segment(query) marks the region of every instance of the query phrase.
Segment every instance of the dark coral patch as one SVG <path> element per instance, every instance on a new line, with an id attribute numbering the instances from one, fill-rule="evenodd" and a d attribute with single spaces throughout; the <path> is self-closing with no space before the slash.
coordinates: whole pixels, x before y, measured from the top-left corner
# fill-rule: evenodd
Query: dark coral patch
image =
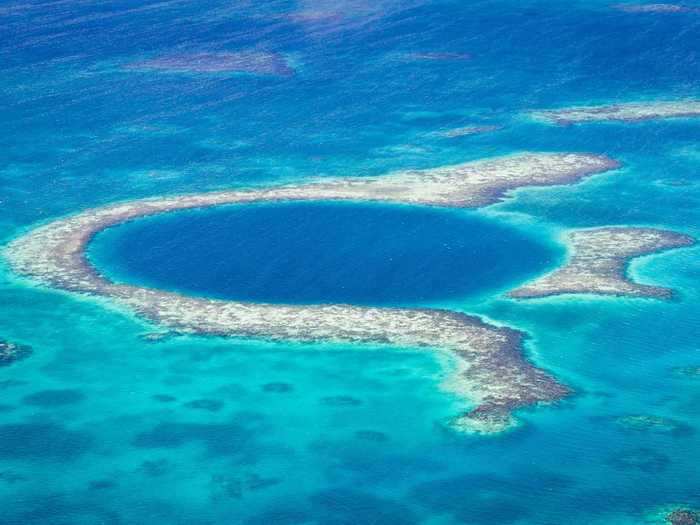
<path id="1" fill-rule="evenodd" d="M 241 476 L 235 476 L 219 474 L 212 475 L 210 479 L 210 498 L 215 501 L 219 501 L 225 499 L 239 499 L 243 497 L 246 491 L 259 491 L 278 484 L 280 480 L 276 478 L 264 478 L 254 473 Z"/>
<path id="2" fill-rule="evenodd" d="M 0 471 L 0 481 L 10 484 L 13 484 L 18 482 L 25 481 L 27 478 L 23 475 L 13 471 Z"/>
<path id="3" fill-rule="evenodd" d="M 245 525 L 305 525 L 314 522 L 314 517 L 310 510 L 300 506 L 281 506 L 275 508 L 269 509 L 246 520 Z"/>
<path id="4" fill-rule="evenodd" d="M 643 447 L 626 450 L 609 459 L 608 463 L 618 470 L 639 470 L 646 473 L 658 473 L 666 470 L 670 463 L 670 458 L 666 455 L 649 448 Z"/>
<path id="5" fill-rule="evenodd" d="M 23 403 L 27 405 L 46 407 L 53 407 L 74 404 L 81 401 L 86 397 L 80 391 L 69 389 L 56 389 L 54 390 L 44 390 L 28 395 L 23 398 Z"/>
<path id="6" fill-rule="evenodd" d="M 231 455 L 245 454 L 255 449 L 257 430 L 251 426 L 236 422 L 217 424 L 185 423 L 174 422 L 158 424 L 150 430 L 137 435 L 133 442 L 134 446 L 141 448 L 162 448 L 169 449 L 176 448 L 189 443 L 201 443 L 206 449 L 209 454 L 226 456 Z"/>
<path id="7" fill-rule="evenodd" d="M 170 403 L 175 402 L 177 398 L 171 395 L 165 394 L 157 394 L 152 396 L 152 399 L 161 403 Z"/>
<path id="8" fill-rule="evenodd" d="M 384 433 L 379 431 L 367 430 L 359 430 L 354 433 L 356 438 L 361 440 L 375 442 L 384 442 L 388 441 L 388 436 Z"/>
<path id="9" fill-rule="evenodd" d="M 531 501 L 520 495 L 531 494 L 545 490 L 553 497 L 559 497 L 572 487 L 572 479 L 555 473 L 530 468 L 526 470 L 516 471 L 510 476 L 498 476 L 487 474 L 467 475 L 430 481 L 415 486 L 412 492 L 417 502 L 427 507 L 434 513 L 450 513 L 461 523 L 484 525 L 518 523 L 527 521 L 531 514 Z"/>
<path id="10" fill-rule="evenodd" d="M 0 458 L 7 459 L 21 459 L 40 460 L 45 459 L 65 461 L 72 460 L 86 452 L 92 444 L 92 439 L 89 434 L 77 431 L 69 430 L 62 426 L 52 423 L 26 423 L 22 424 L 14 424 L 0 425 Z"/>
<path id="11" fill-rule="evenodd" d="M 163 458 L 152 460 L 148 460 L 144 461 L 141 465 L 141 471 L 146 475 L 150 477 L 156 477 L 161 476 L 165 474 L 172 469 L 172 464 L 167 459 Z"/>
<path id="12" fill-rule="evenodd" d="M 104 490 L 116 487 L 117 485 L 116 481 L 105 479 L 98 480 L 94 480 L 89 483 L 89 488 L 92 490 Z"/>
<path id="13" fill-rule="evenodd" d="M 246 487 L 250 490 L 256 491 L 265 489 L 281 483 L 281 480 L 278 478 L 268 477 L 270 478 L 263 477 L 254 473 L 247 476 L 245 481 Z"/>
<path id="14" fill-rule="evenodd" d="M 328 396 L 321 398 L 321 403 L 325 405 L 331 406 L 342 407 L 350 407 L 359 406 L 362 404 L 362 400 L 350 396 L 342 395 L 336 396 Z"/>
<path id="15" fill-rule="evenodd" d="M 26 381 L 13 379 L 10 379 L 6 380 L 0 381 L 0 390 L 19 387 L 28 384 L 28 382 Z"/>
<path id="16" fill-rule="evenodd" d="M 676 509 L 666 516 L 666 520 L 669 524 L 674 525 L 696 525 L 700 524 L 700 513 L 694 511 L 689 509 Z"/>
<path id="17" fill-rule="evenodd" d="M 219 501 L 227 499 L 240 499 L 244 493 L 241 478 L 217 474 L 211 476 L 209 485 L 210 487 L 210 498 L 213 501 Z"/>
<path id="18" fill-rule="evenodd" d="M 185 403 L 184 406 L 191 409 L 208 411 L 212 412 L 216 412 L 222 409 L 225 404 L 221 401 L 217 400 L 205 399 L 198 399 Z"/>
<path id="19" fill-rule="evenodd" d="M 11 342 L 0 339 L 0 366 L 8 366 L 20 360 L 25 359 L 33 353 L 31 346 Z"/>
<path id="20" fill-rule="evenodd" d="M 262 388 L 263 391 L 269 393 L 287 393 L 293 391 L 293 385 L 288 383 L 280 382 L 271 382 L 263 385 Z"/>
<path id="21" fill-rule="evenodd" d="M 413 525 L 419 523 L 411 509 L 393 500 L 378 497 L 372 494 L 345 488 L 338 488 L 315 493 L 310 499 L 311 504 L 314 509 L 314 515 L 320 517 L 319 523 L 331 523 L 341 525 L 367 524 L 380 525 Z"/>
<path id="22" fill-rule="evenodd" d="M 46 496 L 31 498 L 26 505 L 20 506 L 21 511 L 15 514 L 3 513 L 3 523 L 14 525 L 74 525 L 83 524 L 120 525 L 122 521 L 117 513 L 111 509 L 89 501 L 84 498 L 74 498 L 67 494 L 59 493 Z"/>

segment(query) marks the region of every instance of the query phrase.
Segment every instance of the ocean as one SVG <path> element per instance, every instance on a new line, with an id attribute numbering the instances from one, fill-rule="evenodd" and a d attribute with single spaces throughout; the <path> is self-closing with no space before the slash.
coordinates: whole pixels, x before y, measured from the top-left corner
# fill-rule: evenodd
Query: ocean
<path id="1" fill-rule="evenodd" d="M 106 204 L 146 197 L 294 183 L 334 177 L 368 177 L 400 170 L 429 168 L 524 151 L 581 152 L 609 155 L 623 167 L 568 186 L 516 190 L 495 205 L 472 211 L 357 203 L 268 204 L 172 213 L 122 224 L 96 236 L 89 255 L 101 271 L 115 279 L 217 298 L 282 303 L 336 303 L 449 308 L 525 331 L 527 357 L 575 391 L 561 403 L 519 411 L 519 427 L 489 436 L 455 432 L 447 422 L 465 403 L 440 387 L 452 363 L 424 349 L 172 335 L 156 341 L 143 337 L 159 329 L 105 300 L 53 290 L 17 276 L 0 259 L 0 339 L 32 346 L 32 355 L 0 370 L 0 498 L 4 524 L 30 524 L 457 525 L 622 525 L 662 523 L 667 508 L 700 506 L 700 375 L 700 290 L 697 246 L 633 260 L 628 272 L 641 282 L 671 287 L 677 292 L 671 301 L 588 296 L 512 301 L 503 292 L 561 263 L 565 252 L 557 238 L 570 228 L 617 225 L 660 227 L 700 237 L 700 119 L 676 119 L 553 126 L 529 119 L 526 112 L 562 106 L 700 98 L 700 3 L 678 12 L 625 12 L 604 1 L 269 1 L 8 1 L 0 7 L 0 243 L 5 244 L 40 223 Z M 179 56 L 241 52 L 257 53 L 234 73 L 203 64 L 189 70 L 171 66 Z M 493 125 L 489 132 L 450 136 L 449 129 Z M 177 57 L 155 68 L 149 59 Z"/>

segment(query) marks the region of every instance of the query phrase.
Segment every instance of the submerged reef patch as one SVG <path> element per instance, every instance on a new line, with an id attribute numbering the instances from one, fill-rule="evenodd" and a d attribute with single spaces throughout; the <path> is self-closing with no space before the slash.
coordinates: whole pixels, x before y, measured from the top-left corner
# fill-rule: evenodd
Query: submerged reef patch
<path id="1" fill-rule="evenodd" d="M 378 443 L 389 441 L 389 437 L 384 433 L 379 431 L 371 430 L 359 430 L 354 433 L 354 437 L 360 440 L 373 442 Z"/>
<path id="2" fill-rule="evenodd" d="M 488 125 L 472 125 L 448 129 L 443 131 L 435 132 L 435 136 L 446 138 L 454 138 L 466 136 L 477 135 L 494 132 L 502 129 L 502 126 L 498 125 Z"/>
<path id="3" fill-rule="evenodd" d="M 341 395 L 335 396 L 326 396 L 321 399 L 321 403 L 325 405 L 337 407 L 354 407 L 362 405 L 363 401 L 359 399 L 355 398 L 351 396 Z"/>
<path id="4" fill-rule="evenodd" d="M 674 232 L 649 228 L 633 227 L 608 227 L 602 228 L 575 230 L 569 233 L 567 241 L 571 252 L 568 262 L 561 268 L 512 291 L 508 295 L 514 298 L 524 299 L 564 294 L 578 294 L 582 293 L 667 299 L 673 295 L 673 291 L 667 288 L 640 284 L 633 282 L 626 277 L 626 268 L 630 259 L 666 250 L 693 245 L 695 241 L 692 237 Z"/>
<path id="5" fill-rule="evenodd" d="M 32 348 L 30 346 L 16 343 L 0 339 L 0 367 L 4 366 L 8 366 L 20 360 L 25 359 L 30 356 L 33 352 Z"/>
<path id="6" fill-rule="evenodd" d="M 271 382 L 265 384 L 261 386 L 263 392 L 270 393 L 288 393 L 294 391 L 294 386 L 288 383 L 282 382 Z"/>
<path id="7" fill-rule="evenodd" d="M 212 412 L 217 412 L 223 408 L 224 404 L 221 400 L 205 399 L 198 399 L 196 400 L 190 401 L 184 404 L 185 407 L 190 409 L 207 411 Z"/>
<path id="8" fill-rule="evenodd" d="M 401 347 L 429 348 L 448 353 L 456 360 L 455 372 L 445 386 L 477 406 L 454 421 L 457 428 L 480 432 L 501 431 L 511 424 L 513 411 L 521 407 L 558 400 L 569 393 L 569 389 L 523 357 L 523 333 L 509 328 L 488 324 L 478 317 L 438 309 L 361 307 L 342 304 L 300 306 L 236 302 L 193 297 L 160 290 L 111 282 L 97 272 L 85 257 L 86 246 L 97 232 L 135 218 L 173 211 L 228 204 L 321 200 L 378 201 L 451 207 L 475 208 L 498 202 L 510 190 L 521 187 L 572 183 L 589 175 L 617 168 L 619 163 L 605 156 L 565 153 L 525 153 L 431 169 L 402 171 L 383 176 L 361 178 L 353 177 L 329 179 L 303 184 L 265 188 L 147 199 L 104 206 L 51 222 L 16 239 L 5 249 L 5 255 L 15 272 L 61 289 L 107 297 L 167 329 L 182 333 L 258 337 L 276 340 L 324 341 L 384 344 Z"/>
<path id="9" fill-rule="evenodd" d="M 689 435 L 693 431 L 687 424 L 664 417 L 649 415 L 629 415 L 619 417 L 616 422 L 622 429 L 646 432 L 653 432 L 678 436 Z"/>
<path id="10" fill-rule="evenodd" d="M 406 60 L 415 61 L 467 61 L 472 59 L 471 54 L 462 52 L 412 52 L 403 55 Z"/>
<path id="11" fill-rule="evenodd" d="M 276 478 L 266 478 L 254 473 L 249 473 L 243 476 L 232 476 L 221 474 L 216 474 L 211 476 L 209 485 L 210 489 L 210 499 L 215 502 L 227 499 L 241 499 L 249 491 L 258 491 L 266 489 L 279 484 L 283 480 Z"/>
<path id="12" fill-rule="evenodd" d="M 83 393 L 77 390 L 69 389 L 54 389 L 35 392 L 24 397 L 22 402 L 26 405 L 43 407 L 47 408 L 52 407 L 56 407 L 75 404 L 83 401 L 85 397 Z"/>
<path id="13" fill-rule="evenodd" d="M 668 3 L 662 3 L 640 4 L 636 3 L 632 4 L 626 4 L 616 4 L 611 7 L 614 9 L 629 13 L 700 13 L 700 8 L 690 7 L 685 5 Z"/>
<path id="14" fill-rule="evenodd" d="M 45 460 L 68 462 L 86 453 L 93 445 L 93 436 L 83 431 L 72 430 L 55 423 L 29 422 L 25 423 L 6 424 L 0 425 L 0 459 L 47 461 Z"/>
<path id="15" fill-rule="evenodd" d="M 669 418 L 650 414 L 629 414 L 631 415 L 613 416 L 598 416 L 591 418 L 593 421 L 610 422 L 623 432 L 647 433 L 660 434 L 675 437 L 687 437 L 694 434 L 694 430 L 691 426 L 684 422 Z"/>
<path id="16" fill-rule="evenodd" d="M 181 53 L 162 56 L 136 62 L 126 65 L 127 69 L 144 70 L 156 70 L 179 73 L 243 73 L 267 75 L 288 76 L 293 75 L 294 71 L 287 63 L 284 57 L 275 53 L 256 51 L 240 51 L 238 52 L 203 53 Z"/>
<path id="17" fill-rule="evenodd" d="M 671 511 L 666 517 L 666 522 L 672 525 L 696 525 L 700 524 L 700 513 L 689 509 L 681 508 Z"/>
<path id="18" fill-rule="evenodd" d="M 700 379 L 700 365 L 698 366 L 690 366 L 676 367 L 672 370 L 674 374 L 680 377 L 694 379 Z"/>
<path id="19" fill-rule="evenodd" d="M 531 117 L 537 120 L 552 124 L 567 125 L 589 122 L 604 121 L 626 121 L 630 122 L 659 119 L 700 117 L 700 100 L 682 100 L 678 101 L 664 101 L 629 103 L 593 106 L 583 106 L 530 112 Z"/>
<path id="20" fill-rule="evenodd" d="M 150 429 L 135 436 L 132 445 L 137 448 L 152 449 L 173 449 L 191 443 L 200 443 L 211 456 L 231 456 L 251 454 L 259 444 L 257 440 L 261 426 L 247 421 L 242 422 L 235 420 L 230 422 L 214 424 L 178 422 L 161 422 Z"/>
<path id="21" fill-rule="evenodd" d="M 19 482 L 26 481 L 28 477 L 13 471 L 10 470 L 6 471 L 0 471 L 0 481 L 11 485 Z"/>
<path id="22" fill-rule="evenodd" d="M 145 475 L 149 477 L 156 477 L 164 475 L 173 469 L 173 464 L 168 460 L 164 458 L 160 458 L 158 459 L 150 460 L 146 460 L 142 462 L 139 470 Z"/>
<path id="23" fill-rule="evenodd" d="M 322 517 L 316 523 L 356 523 L 380 525 L 415 525 L 419 522 L 413 510 L 397 500 L 380 497 L 374 494 L 350 488 L 339 487 L 316 492 L 309 497 L 312 509 L 312 514 L 316 517 Z"/>
<path id="24" fill-rule="evenodd" d="M 152 399 L 161 403 L 171 403 L 176 401 L 176 397 L 166 394 L 156 394 L 152 396 Z"/>
<path id="25" fill-rule="evenodd" d="M 418 504 L 434 512 L 452 514 L 456 523 L 467 523 L 475 525 L 523 523 L 531 516 L 531 510 L 512 494 L 518 490 L 542 490 L 541 485 L 536 486 L 536 482 L 542 483 L 549 478 L 549 473 L 540 478 L 537 474 L 531 476 L 533 482 L 524 478 L 521 484 L 515 484 L 511 478 L 492 474 L 477 473 L 436 479 L 420 483 L 411 489 L 411 493 Z M 559 487 L 547 488 L 556 497 L 563 492 Z M 459 494 L 454 498 L 445 498 L 445 494 Z"/>
<path id="26" fill-rule="evenodd" d="M 153 343 L 166 341 L 177 335 L 175 332 L 167 331 L 163 332 L 151 332 L 145 333 L 140 335 L 139 338 L 144 341 Z"/>
<path id="27" fill-rule="evenodd" d="M 88 488 L 91 490 L 105 490 L 117 487 L 118 485 L 117 481 L 106 479 L 100 479 L 96 480 L 93 480 L 89 482 Z"/>
<path id="28" fill-rule="evenodd" d="M 619 470 L 638 470 L 647 473 L 656 473 L 661 472 L 667 469 L 671 462 L 670 458 L 666 455 L 653 449 L 646 447 L 638 447 L 624 450 L 608 459 L 608 463 L 615 468 Z"/>

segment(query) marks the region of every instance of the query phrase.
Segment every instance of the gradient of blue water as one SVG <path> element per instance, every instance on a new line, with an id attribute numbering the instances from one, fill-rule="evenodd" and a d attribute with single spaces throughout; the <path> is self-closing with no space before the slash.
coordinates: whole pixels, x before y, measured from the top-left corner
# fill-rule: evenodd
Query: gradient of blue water
<path id="1" fill-rule="evenodd" d="M 441 299 L 460 298 L 497 292 L 553 267 L 561 258 L 561 251 L 505 224 L 481 218 L 477 214 L 419 207 L 339 203 L 303 203 L 227 207 L 223 209 L 168 214 L 115 227 L 98 236 L 91 246 L 90 257 L 98 270 L 119 281 L 231 300 L 280 303 L 424 304 Z"/>
<path id="2" fill-rule="evenodd" d="M 453 435 L 441 423 L 463 405 L 439 391 L 443 364 L 422 351 L 282 344 L 187 337 L 149 344 L 138 337 L 155 329 L 101 303 L 30 287 L 3 272 L 0 336 L 33 345 L 34 357 L 0 371 L 0 496 L 6 523 L 260 523 L 595 524 L 645 523 L 647 513 L 670 503 L 698 504 L 698 380 L 676 376 L 671 368 L 700 364 L 697 248 L 634 263 L 632 270 L 643 280 L 676 287 L 681 293 L 674 303 L 584 298 L 517 303 L 478 296 L 443 304 L 529 331 L 528 355 L 577 390 L 577 396 L 557 407 L 526 410 L 522 429 L 494 438 Z M 607 154 L 624 162 L 624 169 L 572 187 L 523 191 L 484 213 L 550 239 L 560 228 L 614 224 L 651 224 L 700 235 L 699 122 L 683 120 L 634 124 L 594 124 L 565 128 L 540 125 L 522 117 L 521 111 L 568 104 L 698 96 L 700 17 L 691 13 L 633 15 L 610 10 L 607 1 L 318 2 L 5 2 L 0 9 L 0 186 L 0 235 L 6 241 L 34 223 L 106 203 L 140 197 L 303 180 L 310 177 L 375 175 L 394 169 L 430 167 L 523 150 L 584 151 Z M 161 53 L 233 50 L 252 47 L 284 53 L 297 67 L 297 75 L 283 78 L 246 75 L 179 75 L 124 71 L 122 64 Z M 692 429 L 680 435 L 624 430 L 613 422 L 615 416 L 641 413 L 664 416 Z M 433 132 L 470 124 L 498 124 L 505 129 L 486 135 L 446 139 Z M 403 52 L 471 52 L 472 61 L 406 61 Z M 342 17 L 304 23 L 283 15 L 313 9 L 339 12 Z"/>

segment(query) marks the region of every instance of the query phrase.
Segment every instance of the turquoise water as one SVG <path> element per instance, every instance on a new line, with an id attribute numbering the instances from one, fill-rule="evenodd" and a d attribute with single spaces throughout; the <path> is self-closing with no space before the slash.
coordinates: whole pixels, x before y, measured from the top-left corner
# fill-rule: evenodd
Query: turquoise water
<path id="1" fill-rule="evenodd" d="M 279 303 L 426 304 L 431 301 L 493 293 L 543 272 L 561 259 L 561 251 L 505 223 L 488 220 L 469 212 L 419 207 L 353 203 L 304 203 L 239 206 L 166 214 L 114 227 L 97 236 L 89 252 L 93 264 L 112 279 L 193 294 L 233 300 Z"/>
<path id="2" fill-rule="evenodd" d="M 527 355 L 577 391 L 561 405 L 524 411 L 520 428 L 498 437 L 456 435 L 443 423 L 465 405 L 439 389 L 447 365 L 425 351 L 188 337 L 148 342 L 140 337 L 157 329 L 105 302 L 35 287 L 1 269 L 0 337 L 33 346 L 33 356 L 0 370 L 0 494 L 4 522 L 12 524 L 410 524 L 623 525 L 644 523 L 661 506 L 676 504 L 700 506 L 698 379 L 676 374 L 675 367 L 700 366 L 698 247 L 642 259 L 630 269 L 641 281 L 674 287 L 680 293 L 674 302 L 604 298 L 558 298 L 518 303 L 490 293 L 433 297 L 433 304 L 478 314 L 528 332 Z M 144 2 L 132 1 L 96 3 L 5 2 L 0 9 L 0 187 L 0 241 L 8 241 L 37 223 L 116 201 L 143 197 L 302 181 L 317 177 L 377 175 L 395 169 L 425 168 L 527 150 L 607 153 L 625 166 L 571 187 L 522 190 L 478 215 L 547 242 L 566 228 L 627 223 L 666 227 L 700 237 L 700 121 L 686 119 L 557 127 L 530 122 L 523 111 L 572 104 L 698 97 L 700 16 L 692 13 L 627 14 L 609 9 L 609 1 L 340 2 Z M 232 51 L 252 48 L 281 54 L 295 70 L 294 75 L 180 74 L 125 69 L 123 65 L 161 54 Z M 668 418 L 672 426 L 640 430 L 619 424 L 617 417 L 640 414 Z M 436 133 L 454 126 L 503 125 L 493 133 L 448 139 Z M 408 60 L 406 53 L 470 53 L 471 60 Z"/>

